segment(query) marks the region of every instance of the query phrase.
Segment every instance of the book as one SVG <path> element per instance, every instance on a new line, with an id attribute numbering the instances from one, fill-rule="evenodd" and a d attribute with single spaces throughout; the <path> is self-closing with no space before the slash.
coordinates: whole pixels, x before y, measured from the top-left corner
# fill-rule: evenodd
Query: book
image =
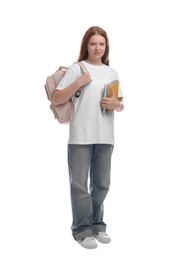
<path id="1" fill-rule="evenodd" d="M 119 81 L 117 80 L 115 80 L 109 83 L 105 84 L 103 96 L 106 97 L 111 98 L 114 92 L 114 94 L 116 99 L 118 100 L 119 88 Z M 103 109 L 103 113 L 106 113 L 108 110 L 108 112 L 112 112 L 115 110 L 111 109 Z"/>

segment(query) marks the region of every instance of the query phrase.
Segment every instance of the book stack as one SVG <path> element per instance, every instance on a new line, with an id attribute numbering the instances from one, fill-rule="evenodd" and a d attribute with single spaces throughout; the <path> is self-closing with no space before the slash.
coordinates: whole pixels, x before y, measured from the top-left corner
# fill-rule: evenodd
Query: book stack
<path id="1" fill-rule="evenodd" d="M 114 81 L 113 81 L 109 83 L 105 84 L 103 96 L 106 97 L 110 98 L 113 96 L 113 92 L 115 97 L 118 101 L 119 86 L 119 82 L 120 81 L 116 80 Z M 113 110 L 109 109 L 103 109 L 103 113 L 109 112 L 113 112 L 115 110 L 111 109 Z"/>

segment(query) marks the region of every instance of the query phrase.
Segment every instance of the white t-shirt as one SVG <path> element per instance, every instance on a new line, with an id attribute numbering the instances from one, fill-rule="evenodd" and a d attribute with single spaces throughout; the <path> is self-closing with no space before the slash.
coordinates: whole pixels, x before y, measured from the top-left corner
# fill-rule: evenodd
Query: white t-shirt
<path id="1" fill-rule="evenodd" d="M 104 85 L 114 80 L 118 80 L 118 76 L 115 70 L 104 64 L 98 66 L 90 64 L 84 61 L 82 61 L 91 76 L 92 80 L 91 83 L 87 85 L 82 89 L 80 97 L 77 100 L 75 104 L 75 110 L 74 117 L 69 126 L 69 137 L 68 144 L 114 144 L 114 112 L 110 113 L 103 114 L 101 106 L 101 99 L 103 95 L 104 89 Z M 57 87 L 58 90 L 64 89 L 75 81 L 82 73 L 80 68 L 78 64 L 74 63 L 69 69 L 64 76 L 60 82 Z M 119 92 L 119 96 L 122 97 L 122 93 L 120 88 Z"/>

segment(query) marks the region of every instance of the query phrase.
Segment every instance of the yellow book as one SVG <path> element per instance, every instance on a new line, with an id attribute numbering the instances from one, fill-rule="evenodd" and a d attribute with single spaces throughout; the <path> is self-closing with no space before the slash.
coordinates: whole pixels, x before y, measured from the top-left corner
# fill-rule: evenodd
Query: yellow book
<path id="1" fill-rule="evenodd" d="M 119 82 L 120 81 L 116 80 L 114 81 L 113 81 L 107 84 L 105 84 L 104 95 L 106 97 L 110 98 L 113 96 L 113 92 L 115 97 L 118 101 L 119 87 Z M 112 112 L 115 111 L 110 109 L 107 111 Z M 102 111 L 105 112 L 106 112 L 106 111 Z"/>

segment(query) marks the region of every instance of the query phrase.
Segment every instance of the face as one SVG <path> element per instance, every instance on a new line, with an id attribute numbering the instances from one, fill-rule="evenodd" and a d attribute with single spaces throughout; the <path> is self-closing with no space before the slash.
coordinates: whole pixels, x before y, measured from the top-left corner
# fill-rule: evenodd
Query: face
<path id="1" fill-rule="evenodd" d="M 106 39 L 102 36 L 98 35 L 94 35 L 89 39 L 87 47 L 88 53 L 88 60 L 90 60 L 92 62 L 101 62 L 101 60 L 105 52 L 106 46 Z"/>

